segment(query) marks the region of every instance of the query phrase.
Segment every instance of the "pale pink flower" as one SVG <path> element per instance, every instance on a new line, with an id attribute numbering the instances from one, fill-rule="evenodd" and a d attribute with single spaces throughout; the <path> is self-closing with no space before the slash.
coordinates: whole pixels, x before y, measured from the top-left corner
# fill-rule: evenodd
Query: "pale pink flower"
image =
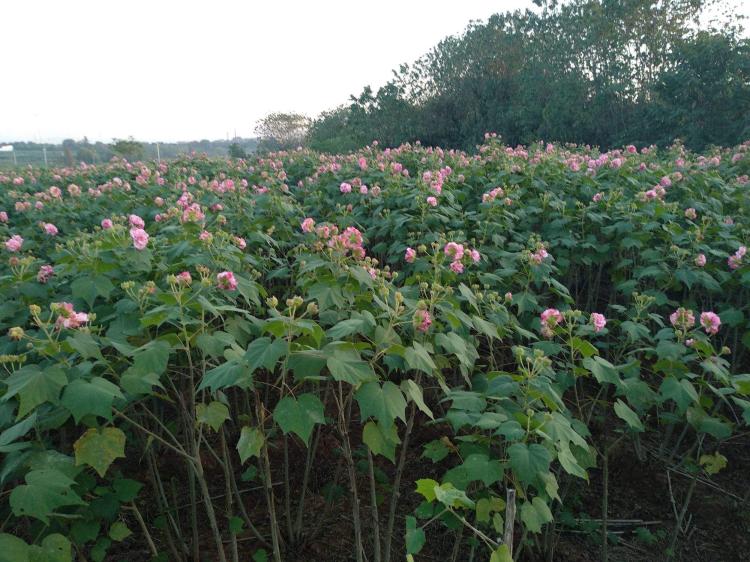
<path id="1" fill-rule="evenodd" d="M 702 327 L 703 327 L 707 334 L 714 335 L 718 333 L 721 322 L 720 317 L 712 311 L 701 312 L 700 319 L 700 323 Z"/>
<path id="2" fill-rule="evenodd" d="M 352 185 L 346 182 L 342 182 L 340 185 L 340 192 L 343 193 L 350 193 L 352 190 Z"/>
<path id="3" fill-rule="evenodd" d="M 0 211 L 0 223 L 7 223 L 9 219 L 8 220 L 8 216 L 7 212 L 3 211 Z"/>
<path id="4" fill-rule="evenodd" d="M 42 265 L 39 270 L 37 276 L 37 281 L 42 284 L 48 283 L 48 280 L 52 278 L 54 274 L 54 268 L 50 265 Z"/>
<path id="5" fill-rule="evenodd" d="M 480 254 L 476 249 L 471 249 L 470 254 L 471 258 L 474 263 L 478 263 L 481 259 L 481 255 Z"/>
<path id="6" fill-rule="evenodd" d="M 143 219 L 137 215 L 133 214 L 131 214 L 128 218 L 130 225 L 138 229 L 142 229 L 145 225 L 145 223 Z"/>
<path id="7" fill-rule="evenodd" d="M 595 202 L 599 202 L 601 201 L 603 197 L 603 193 L 599 192 L 592 197 L 592 201 Z"/>
<path id="8" fill-rule="evenodd" d="M 313 231 L 315 223 L 313 219 L 311 217 L 307 217 L 302 221 L 301 226 L 302 231 L 306 233 L 309 233 Z"/>
<path id="9" fill-rule="evenodd" d="M 46 234 L 50 235 L 51 236 L 56 236 L 59 232 L 57 228 L 54 224 L 50 223 L 43 223 L 43 228 Z"/>
<path id="10" fill-rule="evenodd" d="M 407 247 L 404 258 L 406 262 L 411 263 L 415 262 L 416 256 L 416 252 L 413 248 L 409 247 Z"/>
<path id="11" fill-rule="evenodd" d="M 189 285 L 192 283 L 192 279 L 191 274 L 187 271 L 183 271 L 175 276 L 176 280 L 177 280 L 177 284 L 182 285 Z"/>
<path id="12" fill-rule="evenodd" d="M 696 257 L 694 262 L 696 266 L 700 267 L 704 267 L 706 264 L 707 260 L 705 254 L 701 253 L 696 256 Z"/>
<path id="13" fill-rule="evenodd" d="M 431 316 L 427 310 L 418 309 L 414 315 L 413 321 L 414 325 L 418 331 L 424 332 L 428 331 L 432 323 Z"/>
<path id="14" fill-rule="evenodd" d="M 438 205 L 438 203 L 437 199 L 433 196 L 428 196 L 430 197 L 427 197 L 426 201 L 430 206 L 434 207 Z"/>
<path id="15" fill-rule="evenodd" d="M 458 274 L 463 273 L 464 269 L 464 266 L 462 262 L 458 261 L 455 261 L 451 262 L 450 267 L 452 271 Z"/>
<path id="16" fill-rule="evenodd" d="M 141 228 L 132 228 L 130 231 L 130 235 L 133 241 L 134 246 L 138 251 L 145 249 L 147 245 L 149 240 L 149 236 L 146 231 Z"/>
<path id="17" fill-rule="evenodd" d="M 695 318 L 692 310 L 687 309 L 680 307 L 669 316 L 670 322 L 676 329 L 685 331 L 694 326 L 695 322 Z"/>
<path id="18" fill-rule="evenodd" d="M 454 261 L 458 261 L 461 260 L 464 254 L 464 246 L 455 242 L 448 242 L 444 248 L 444 254 L 450 258 Z"/>
<path id="19" fill-rule="evenodd" d="M 595 313 L 591 313 L 590 320 L 594 327 L 594 331 L 598 333 L 603 330 L 607 323 L 606 318 L 602 314 L 594 312 Z"/>
<path id="20" fill-rule="evenodd" d="M 25 240 L 19 235 L 12 235 L 5 243 L 6 249 L 11 252 L 18 252 L 21 248 Z"/>
<path id="21" fill-rule="evenodd" d="M 217 275 L 217 284 L 220 289 L 227 290 L 235 290 L 237 287 L 237 282 L 234 275 L 232 271 L 223 271 Z"/>
<path id="22" fill-rule="evenodd" d="M 101 221 L 101 227 L 105 230 L 111 229 L 113 225 L 113 223 L 111 219 L 106 218 Z"/>
<path id="23" fill-rule="evenodd" d="M 686 218 L 690 219 L 691 220 L 695 220 L 697 217 L 697 213 L 695 209 L 691 207 L 692 208 L 687 208 L 684 213 Z"/>

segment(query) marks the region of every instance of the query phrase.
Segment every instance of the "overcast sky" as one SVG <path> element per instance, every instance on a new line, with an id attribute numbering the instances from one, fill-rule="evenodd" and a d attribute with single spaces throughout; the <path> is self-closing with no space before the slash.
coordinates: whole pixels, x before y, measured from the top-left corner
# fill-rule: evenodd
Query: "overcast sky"
<path id="1" fill-rule="evenodd" d="M 0 14 L 3 23 L 0 38 L 0 140 L 55 140 L 84 137 L 105 141 L 130 135 L 142 140 L 185 140 L 234 136 L 252 136 L 256 120 L 272 111 L 300 111 L 313 116 L 346 101 L 366 84 L 382 85 L 400 63 L 413 61 L 444 37 L 462 31 L 471 19 L 486 19 L 491 13 L 532 5 L 529 0 L 463 0 L 459 1 L 385 0 L 366 2 L 335 0 L 202 0 L 198 1 L 130 0 L 124 2 L 72 0 L 20 0 L 4 2 Z"/>
<path id="2" fill-rule="evenodd" d="M 460 33 L 471 19 L 485 19 L 493 13 L 532 6 L 531 0 L 379 0 L 373 3 L 354 0 L 127 0 L 9 0 L 0 9 L 3 24 L 0 39 L 0 141 L 22 140 L 53 141 L 69 138 L 109 141 L 121 137 L 164 141 L 224 138 L 228 135 L 253 136 L 254 122 L 271 111 L 300 111 L 312 116 L 346 101 L 366 85 L 381 86 L 400 63 L 413 61 L 447 35 Z M 750 0 L 742 10 L 750 14 Z"/>

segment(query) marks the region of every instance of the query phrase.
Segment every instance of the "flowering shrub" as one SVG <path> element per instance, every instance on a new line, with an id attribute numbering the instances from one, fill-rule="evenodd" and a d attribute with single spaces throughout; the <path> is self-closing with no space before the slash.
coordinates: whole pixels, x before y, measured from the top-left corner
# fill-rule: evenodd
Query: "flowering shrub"
<path id="1" fill-rule="evenodd" d="M 374 144 L 353 155 L 320 154 L 301 149 L 247 160 L 213 160 L 193 156 L 162 164 L 119 160 L 86 168 L 32 169 L 0 177 L 0 228 L 3 232 L 0 404 L 2 546 L 30 559 L 42 552 L 69 561 L 73 549 L 90 560 L 119 559 L 135 536 L 154 559 L 239 559 L 239 552 L 281 560 L 296 556 L 329 525 L 338 530 L 342 510 L 349 512 L 354 559 L 386 561 L 416 556 L 441 537 L 452 537 L 461 559 L 504 561 L 551 555 L 575 486 L 587 486 L 591 474 L 605 470 L 614 443 L 630 442 L 645 463 L 644 433 L 693 474 L 711 474 L 724 466 L 723 445 L 750 417 L 748 374 L 750 265 L 745 257 L 750 230 L 746 177 L 750 173 L 749 144 L 698 156 L 675 146 L 665 151 L 629 148 L 602 154 L 590 149 L 542 144 L 511 149 L 490 134 L 475 155 L 414 145 L 382 149 Z"/>

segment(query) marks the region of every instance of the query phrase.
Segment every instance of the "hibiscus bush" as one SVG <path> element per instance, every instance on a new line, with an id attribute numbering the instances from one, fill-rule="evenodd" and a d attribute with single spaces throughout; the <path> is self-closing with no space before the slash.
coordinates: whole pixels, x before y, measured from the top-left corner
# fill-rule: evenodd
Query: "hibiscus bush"
<path id="1" fill-rule="evenodd" d="M 592 148 L 541 144 L 511 149 L 490 134 L 474 154 L 410 145 L 384 150 L 375 143 L 356 153 L 334 156 L 302 149 L 235 161 L 190 156 L 166 163 L 114 161 L 104 165 L 56 169 L 22 169 L 0 175 L 0 228 L 3 234 L 0 374 L 0 560 L 335 560 L 334 553 L 313 550 L 322 537 L 344 543 L 348 559 L 386 562 L 441 551 L 440 559 L 501 561 L 552 558 L 574 494 L 597 475 L 603 560 L 607 558 L 609 460 L 614 447 L 625 447 L 643 463 L 665 458 L 693 476 L 665 546 L 674 556 L 695 482 L 727 466 L 721 447 L 750 421 L 749 300 L 750 143 L 701 155 L 682 149 L 628 148 L 602 153 Z"/>

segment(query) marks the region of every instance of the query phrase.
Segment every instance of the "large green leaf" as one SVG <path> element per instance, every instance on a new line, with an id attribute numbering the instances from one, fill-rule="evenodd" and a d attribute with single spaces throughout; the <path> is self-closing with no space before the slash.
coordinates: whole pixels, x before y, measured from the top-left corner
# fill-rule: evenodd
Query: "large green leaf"
<path id="1" fill-rule="evenodd" d="M 400 441 L 395 423 L 385 427 L 380 424 L 370 421 L 364 425 L 362 440 L 370 449 L 374 454 L 384 456 L 395 463 L 395 450 Z"/>
<path id="2" fill-rule="evenodd" d="M 114 384 L 101 377 L 95 377 L 88 381 L 81 379 L 76 379 L 66 386 L 61 401 L 62 405 L 70 411 L 77 423 L 85 416 L 91 414 L 103 417 L 109 420 L 112 416 L 112 404 L 115 398 L 124 399 L 120 389 Z"/>
<path id="3" fill-rule="evenodd" d="M 255 456 L 259 456 L 261 450 L 264 442 L 264 436 L 260 429 L 246 426 L 242 428 L 240 438 L 237 444 L 237 448 L 242 464 L 249 458 Z"/>
<path id="4" fill-rule="evenodd" d="M 213 401 L 207 405 L 202 403 L 196 406 L 196 416 L 198 423 L 209 425 L 214 431 L 218 431 L 223 423 L 229 418 L 229 410 L 226 405 L 218 401 Z"/>
<path id="5" fill-rule="evenodd" d="M 360 407 L 361 419 L 373 417 L 386 426 L 391 425 L 396 418 L 406 421 L 405 411 L 406 407 L 406 402 L 401 391 L 394 383 L 387 381 L 381 386 L 378 381 L 366 382 L 357 390 L 355 397 Z"/>
<path id="6" fill-rule="evenodd" d="M 121 429 L 113 427 L 106 427 L 100 430 L 93 428 L 86 431 L 74 444 L 76 465 L 88 465 L 95 469 L 100 476 L 104 477 L 108 468 L 115 459 L 125 457 L 124 447 L 127 438 Z"/>
<path id="7" fill-rule="evenodd" d="M 354 350 L 346 349 L 337 349 L 327 360 L 327 366 L 333 378 L 338 381 L 346 382 L 350 384 L 355 385 L 376 379 L 376 376 L 371 366 L 368 362 L 361 360 L 358 353 Z"/>
<path id="8" fill-rule="evenodd" d="M 537 533 L 541 531 L 543 525 L 552 521 L 553 517 L 551 511 L 545 502 L 541 498 L 537 496 L 531 502 L 527 501 L 522 504 L 520 512 L 522 521 L 527 529 L 532 532 Z"/>
<path id="9" fill-rule="evenodd" d="M 59 470 L 50 468 L 29 471 L 25 477 L 26 484 L 17 486 L 12 491 L 9 500 L 14 516 L 28 516 L 36 518 L 46 524 L 49 524 L 49 517 L 57 508 L 69 506 L 85 505 L 85 502 L 71 489 L 75 485 L 75 481 Z"/>
<path id="10" fill-rule="evenodd" d="M 285 434 L 295 432 L 307 445 L 315 424 L 321 424 L 325 422 L 324 413 L 324 406 L 318 397 L 307 392 L 297 397 L 287 396 L 281 399 L 274 410 L 273 417 Z"/>
<path id="11" fill-rule="evenodd" d="M 64 371 L 59 366 L 51 366 L 42 370 L 38 365 L 27 365 L 18 370 L 4 381 L 7 386 L 7 391 L 2 399 L 7 400 L 18 395 L 19 401 L 18 419 L 22 418 L 37 406 L 46 402 L 57 403 L 60 392 L 67 383 L 68 379 Z"/>
<path id="12" fill-rule="evenodd" d="M 286 353 L 287 345 L 286 341 L 282 339 L 272 339 L 268 337 L 261 337 L 250 343 L 244 357 L 248 364 L 252 372 L 262 367 L 271 372 L 280 358 Z"/>
<path id="13" fill-rule="evenodd" d="M 528 445 L 520 442 L 512 444 L 508 449 L 508 453 L 511 468 L 516 475 L 523 483 L 535 485 L 540 489 L 540 481 L 541 475 L 548 472 L 551 460 L 549 451 L 543 446 L 539 444 Z"/>

